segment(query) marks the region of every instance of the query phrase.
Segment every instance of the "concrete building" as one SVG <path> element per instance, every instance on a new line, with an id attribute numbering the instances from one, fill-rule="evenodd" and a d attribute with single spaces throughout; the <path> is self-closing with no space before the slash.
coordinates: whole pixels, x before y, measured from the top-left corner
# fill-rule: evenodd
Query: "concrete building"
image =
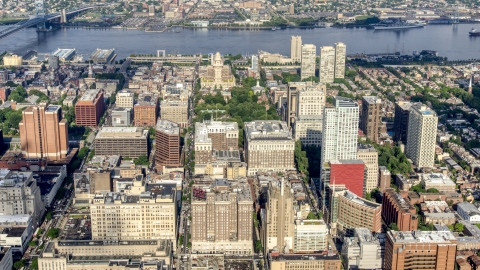
<path id="1" fill-rule="evenodd" d="M 440 173 L 426 173 L 424 174 L 420 174 L 421 179 L 421 183 L 423 187 L 425 190 L 432 189 L 436 189 L 441 192 L 455 192 L 456 190 L 456 185 L 450 178 L 450 177 L 444 174 Z"/>
<path id="2" fill-rule="evenodd" d="M 54 55 L 58 57 L 61 62 L 67 62 L 71 61 L 75 58 L 76 54 L 76 49 L 62 49 L 58 48 L 57 50 L 52 53 L 52 55 Z"/>
<path id="3" fill-rule="evenodd" d="M 325 46 L 320 48 L 320 60 L 319 75 L 319 79 L 320 83 L 324 83 L 325 84 L 329 83 L 333 83 L 335 78 L 335 59 L 336 61 L 335 52 L 335 48 L 331 46 Z"/>
<path id="4" fill-rule="evenodd" d="M 365 186 L 367 174 L 368 170 L 365 164 L 362 160 L 352 159 L 354 160 L 333 160 L 323 165 L 321 170 L 322 180 L 325 185 L 331 184 L 332 185 L 343 185 L 353 193 L 361 197 L 365 197 Z"/>
<path id="5" fill-rule="evenodd" d="M 295 231 L 294 222 L 295 218 L 293 206 L 294 199 L 291 189 L 282 177 L 282 181 L 270 182 L 268 186 L 268 199 L 265 207 L 266 211 L 266 215 L 265 220 L 262 221 L 263 236 L 262 238 L 266 254 L 270 251 L 274 251 L 282 253 L 286 253 L 290 250 L 294 248 L 294 243 Z"/>
<path id="6" fill-rule="evenodd" d="M 177 123 L 181 127 L 187 127 L 188 123 L 188 111 L 189 107 L 188 102 L 178 100 L 174 100 L 168 99 L 170 100 L 165 100 L 161 101 L 160 110 L 161 108 L 161 120 L 168 120 Z"/>
<path id="7" fill-rule="evenodd" d="M 10 227 L 4 228 L 0 233 L 0 246 L 10 247 L 12 249 L 12 253 L 17 253 L 24 254 L 32 237 L 36 227 L 36 224 L 31 223 L 26 226 L 22 226 Z"/>
<path id="8" fill-rule="evenodd" d="M 332 160 L 353 160 L 357 158 L 358 125 L 359 123 L 359 108 L 357 103 L 348 98 L 337 96 L 333 100 L 334 107 L 325 107 L 324 111 L 322 128 L 321 171 L 323 170 L 323 165 Z M 323 185 L 320 181 L 314 184 L 319 192 L 323 189 Z M 320 176 L 319 180 L 322 181 L 323 176 Z M 327 176 L 326 180 L 330 180 Z"/>
<path id="9" fill-rule="evenodd" d="M 274 270 L 313 270 L 311 269 L 320 270 L 341 270 L 341 261 L 339 256 L 337 252 L 331 251 L 325 251 L 321 253 L 307 254 L 290 254 L 272 253 L 268 254 L 269 269 Z"/>
<path id="10" fill-rule="evenodd" d="M 374 234 L 367 228 L 354 228 L 354 237 L 344 237 L 341 254 L 344 258 L 345 268 L 354 270 L 359 269 L 383 269 L 386 234 L 381 233 L 379 234 Z"/>
<path id="11" fill-rule="evenodd" d="M 378 153 L 374 147 L 370 145 L 359 144 L 358 146 L 357 159 L 362 160 L 366 166 L 367 172 L 365 180 L 365 192 L 370 192 L 374 189 L 378 187 L 378 175 L 379 171 L 378 166 Z"/>
<path id="12" fill-rule="evenodd" d="M 15 54 L 6 54 L 3 58 L 3 60 L 4 66 L 9 67 L 14 67 L 21 66 L 23 63 L 23 57 Z"/>
<path id="13" fill-rule="evenodd" d="M 389 225 L 395 223 L 400 231 L 410 231 L 417 230 L 418 226 L 418 216 L 416 213 L 416 209 L 405 199 L 397 193 L 394 189 L 389 188 L 385 190 L 384 196 L 382 202 L 382 217 L 385 222 L 385 224 Z"/>
<path id="14" fill-rule="evenodd" d="M 22 120 L 19 124 L 21 146 L 23 155 L 28 158 L 46 158 L 50 160 L 60 160 L 66 158 L 69 151 L 68 142 L 68 124 L 66 120 L 62 118 L 62 106 L 52 105 L 47 106 L 46 102 L 38 105 L 29 107 L 22 112 Z"/>
<path id="15" fill-rule="evenodd" d="M 347 190 L 338 195 L 338 210 L 337 217 L 338 229 L 347 233 L 355 228 L 362 227 L 366 228 L 372 232 L 381 232 L 382 226 L 381 205 L 362 198 Z"/>
<path id="16" fill-rule="evenodd" d="M 315 76 L 316 60 L 316 46 L 312 44 L 304 44 L 302 45 L 301 54 L 301 80 L 302 80 Z"/>
<path id="17" fill-rule="evenodd" d="M 0 213 L 5 216 L 28 215 L 32 217 L 33 223 L 36 227 L 45 213 L 45 207 L 41 197 L 41 193 L 40 188 L 34 178 L 32 172 L 16 172 L 5 169 L 0 169 Z"/>
<path id="18" fill-rule="evenodd" d="M 455 264 L 457 240 L 451 231 L 390 231 L 387 232 L 387 240 L 385 246 L 384 269 L 389 270 L 412 269 L 425 269 L 450 270 L 455 268 Z"/>
<path id="19" fill-rule="evenodd" d="M 391 174 L 389 170 L 384 166 L 379 166 L 378 169 L 379 169 L 378 176 L 378 187 L 380 192 L 383 193 L 384 193 L 386 189 L 390 188 L 391 182 Z"/>
<path id="20" fill-rule="evenodd" d="M 321 146 L 322 132 L 322 125 L 323 111 L 326 100 L 326 86 L 322 84 L 317 84 L 315 85 L 308 85 L 304 88 L 297 91 L 296 102 L 297 100 L 296 109 L 296 115 L 293 129 L 294 133 L 295 141 L 300 140 L 303 145 L 310 145 Z"/>
<path id="21" fill-rule="evenodd" d="M 230 66 L 224 64 L 223 58 L 218 51 L 212 58 L 211 65 L 207 67 L 206 74 L 200 75 L 201 81 L 201 87 L 220 89 L 220 88 L 225 89 L 235 86 L 235 77 L 232 75 Z"/>
<path id="22" fill-rule="evenodd" d="M 277 121 L 262 121 L 245 122 L 244 149 L 245 160 L 248 167 L 248 175 L 253 175 L 260 171 L 270 171 L 283 172 L 287 170 L 295 168 L 294 161 L 295 140 L 294 140 L 288 127 L 285 122 Z"/>
<path id="23" fill-rule="evenodd" d="M 303 103 L 302 111 L 300 115 L 307 119 L 312 118 L 317 115 L 321 115 L 323 112 L 323 108 L 325 105 L 326 96 L 325 95 L 326 90 L 326 86 L 319 84 L 315 84 L 312 82 L 289 82 L 288 84 L 286 104 L 282 104 L 284 106 L 284 121 L 287 122 L 288 126 L 292 126 L 298 116 L 298 105 Z M 317 103 L 317 105 L 322 106 L 322 110 L 318 110 L 312 111 L 312 108 L 304 103 L 313 102 Z M 314 98 L 316 94 L 321 95 L 323 94 L 323 98 L 317 99 Z M 302 101 L 298 101 L 300 93 L 301 95 Z M 324 100 L 323 104 L 322 104 L 321 100 Z"/>
<path id="24" fill-rule="evenodd" d="M 180 130 L 179 125 L 173 122 L 166 120 L 158 120 L 155 131 L 156 146 L 155 155 L 155 166 L 159 169 L 163 171 L 162 166 L 177 167 L 181 165 L 180 156 Z"/>
<path id="25" fill-rule="evenodd" d="M 412 103 L 411 102 L 403 101 L 399 101 L 395 103 L 394 129 L 394 134 L 393 138 L 395 141 L 399 141 L 405 143 L 403 144 L 407 143 L 408 126 L 409 120 L 409 114 Z"/>
<path id="26" fill-rule="evenodd" d="M 94 143 L 96 155 L 119 155 L 123 157 L 136 158 L 142 155 L 148 157 L 149 151 L 148 131 L 138 127 L 103 127 L 96 136 Z"/>
<path id="27" fill-rule="evenodd" d="M 295 222 L 294 239 L 293 247 L 294 253 L 313 253 L 319 251 L 328 250 L 328 230 L 327 226 L 323 220 L 301 220 L 297 219 Z"/>
<path id="28" fill-rule="evenodd" d="M 4 247 L 0 247 L 0 269 L 7 269 L 9 270 L 13 268 L 13 261 L 12 252 L 12 248 L 6 246 Z"/>
<path id="29" fill-rule="evenodd" d="M 155 126 L 158 117 L 159 107 L 158 99 L 158 95 L 149 93 L 143 93 L 139 95 L 137 103 L 134 106 L 134 116 L 135 126 L 141 126 L 146 127 Z"/>
<path id="30" fill-rule="evenodd" d="M 259 68 L 259 62 L 258 55 L 252 55 L 251 58 L 251 69 L 256 72 L 258 72 Z"/>
<path id="31" fill-rule="evenodd" d="M 105 194 L 109 192 L 114 191 L 112 187 L 112 171 L 108 169 L 85 169 L 82 171 L 77 170 L 73 175 L 75 194 L 75 198 L 74 202 L 77 206 L 81 204 L 87 206 L 92 198 L 98 193 Z"/>
<path id="32" fill-rule="evenodd" d="M 406 154 L 408 158 L 410 158 L 417 167 L 433 167 L 434 165 L 435 152 L 437 128 L 438 118 L 436 112 L 421 103 L 417 103 L 412 105 L 410 110 L 408 128 Z"/>
<path id="33" fill-rule="evenodd" d="M 466 202 L 462 202 L 457 204 L 457 212 L 464 220 L 468 221 L 473 224 L 479 224 L 480 222 L 480 210 L 474 205 L 470 203 Z"/>
<path id="34" fill-rule="evenodd" d="M 215 183 L 208 187 L 207 191 L 203 188 L 194 186 L 192 192 L 192 219 L 191 232 L 192 252 L 205 253 L 240 254 L 250 255 L 254 253 L 253 246 L 253 234 L 252 219 L 253 201 L 249 184 L 236 182 L 238 183 L 222 180 L 216 180 Z"/>
<path id="35" fill-rule="evenodd" d="M 346 52 L 346 45 L 341 42 L 337 42 L 339 43 L 335 43 L 335 78 L 339 78 L 343 79 L 345 76 L 345 72 Z"/>
<path id="36" fill-rule="evenodd" d="M 82 126 L 95 127 L 99 124 L 100 118 L 103 116 L 105 109 L 104 93 L 103 90 L 97 89 L 90 89 L 92 90 L 87 90 L 84 94 L 75 105 L 75 113 L 76 125 Z"/>
<path id="37" fill-rule="evenodd" d="M 362 109 L 360 121 L 360 128 L 363 132 L 365 136 L 373 142 L 378 142 L 379 138 L 380 129 L 381 123 L 381 117 L 382 103 L 381 99 L 375 96 L 364 96 L 362 99 Z"/>
<path id="38" fill-rule="evenodd" d="M 143 270 L 162 269 L 169 270 L 173 262 L 172 253 L 172 242 L 168 240 L 162 240 L 143 239 L 139 240 L 107 241 L 76 240 L 74 241 L 55 241 L 47 242 L 38 259 L 39 270 L 80 270 L 84 269 L 97 270 L 102 270 L 106 269 L 115 270 Z"/>
<path id="39" fill-rule="evenodd" d="M 131 108 L 126 108 L 118 107 L 120 108 L 116 108 L 112 109 L 111 116 L 112 120 L 111 122 L 113 127 L 126 127 L 132 125 L 133 120 L 132 117 L 133 116 Z"/>
<path id="40" fill-rule="evenodd" d="M 123 241 L 149 239 L 167 239 L 173 242 L 176 241 L 177 209 L 177 204 L 175 184 L 150 185 L 146 185 L 143 179 L 136 177 L 133 186 L 121 193 L 96 194 L 90 205 L 92 232 L 92 241 Z"/>
<path id="41" fill-rule="evenodd" d="M 48 63 L 50 68 L 54 70 L 56 70 L 58 69 L 60 65 L 60 61 L 58 56 L 54 55 L 49 55 L 48 58 Z"/>
<path id="42" fill-rule="evenodd" d="M 116 95 L 116 101 L 115 103 L 116 107 L 125 108 L 129 108 L 133 109 L 134 103 L 134 93 L 131 92 L 127 90 L 120 90 Z"/>
<path id="43" fill-rule="evenodd" d="M 99 49 L 97 48 L 91 55 L 89 58 L 89 60 L 95 62 L 93 63 L 102 64 L 106 64 L 111 63 L 114 59 L 116 55 L 114 49 Z"/>
<path id="44" fill-rule="evenodd" d="M 302 41 L 301 36 L 292 36 L 291 39 L 291 51 L 290 56 L 292 60 L 293 63 L 301 63 L 302 61 Z"/>

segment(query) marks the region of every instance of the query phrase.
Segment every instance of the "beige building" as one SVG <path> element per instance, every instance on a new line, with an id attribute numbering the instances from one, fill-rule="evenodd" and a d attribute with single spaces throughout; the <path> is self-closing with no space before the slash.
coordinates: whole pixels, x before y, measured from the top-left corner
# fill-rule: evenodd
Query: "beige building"
<path id="1" fill-rule="evenodd" d="M 134 103 L 134 93 L 131 92 L 127 90 L 120 90 L 116 95 L 116 99 L 115 103 L 116 107 L 125 108 L 129 108 L 133 109 Z"/>
<path id="2" fill-rule="evenodd" d="M 136 158 L 142 155 L 148 157 L 149 153 L 148 130 L 138 127 L 104 127 L 98 132 L 94 142 L 96 155 L 118 155 L 123 157 Z"/>
<path id="3" fill-rule="evenodd" d="M 145 184 L 144 179 L 139 177 L 134 179 L 133 185 L 128 187 L 121 193 L 96 194 L 90 205 L 92 228 L 92 240 L 108 240 L 115 241 L 153 239 L 168 239 L 175 243 L 176 239 L 176 219 L 177 215 L 176 198 L 176 184 Z"/>
<path id="4" fill-rule="evenodd" d="M 321 253 L 307 254 L 277 254 L 279 253 L 269 254 L 268 257 L 270 266 L 269 269 L 274 270 L 338 270 L 342 269 L 340 257 L 337 252 L 332 251 L 328 252 L 326 251 Z"/>
<path id="5" fill-rule="evenodd" d="M 417 103 L 411 106 L 409 115 L 408 128 L 406 152 L 407 157 L 412 160 L 417 167 L 434 167 L 436 139 L 438 118 L 436 112 L 421 103 Z"/>
<path id="6" fill-rule="evenodd" d="M 213 161 L 213 150 L 223 150 L 227 151 L 238 150 L 238 140 L 239 130 L 237 122 L 204 121 L 195 123 L 195 160 L 196 164 L 206 164 Z"/>
<path id="7" fill-rule="evenodd" d="M 22 112 L 22 120 L 19 124 L 21 146 L 23 155 L 28 158 L 46 158 L 50 160 L 60 160 L 66 158 L 69 150 L 68 145 L 68 124 L 66 120 L 62 118 L 62 106 L 52 105 L 47 106 L 45 102 L 38 105 L 29 107 Z"/>
<path id="8" fill-rule="evenodd" d="M 283 172 L 290 169 L 295 170 L 294 159 L 295 141 L 286 123 L 279 121 L 265 121 L 261 120 L 259 121 L 247 122 L 244 129 L 245 133 L 244 138 L 244 154 L 248 169 L 248 175 L 254 175 L 260 171 L 270 171 Z"/>
<path id="9" fill-rule="evenodd" d="M 132 269 L 145 270 L 170 269 L 169 267 L 172 263 L 172 242 L 169 240 L 161 240 L 144 239 L 140 240 L 114 241 L 96 241 L 92 240 L 82 241 L 54 241 L 46 243 L 43 251 L 38 259 L 39 270 L 103 270 L 107 269 L 112 270 L 134 270 Z"/>
<path id="10" fill-rule="evenodd" d="M 378 186 L 378 175 L 379 171 L 378 166 L 378 153 L 375 148 L 371 145 L 363 145 L 361 143 L 358 147 L 357 158 L 363 161 L 367 169 L 366 179 L 365 186 L 365 192 L 370 192 Z"/>
<path id="11" fill-rule="evenodd" d="M 291 39 L 291 53 L 290 55 L 293 63 L 298 62 L 296 63 L 301 63 L 302 59 L 302 41 L 301 36 L 292 36 Z"/>
<path id="12" fill-rule="evenodd" d="M 325 83 L 325 84 L 334 82 L 335 74 L 335 48 L 331 46 L 325 46 L 320 48 L 320 58 L 319 75 L 319 79 L 320 83 Z"/>
<path id="13" fill-rule="evenodd" d="M 230 66 L 224 64 L 223 58 L 218 51 L 213 57 L 212 62 L 211 60 L 211 65 L 207 67 L 206 73 L 200 74 L 201 82 L 201 86 L 203 87 L 219 89 L 221 88 L 223 89 L 230 88 L 235 86 L 235 77 L 232 75 Z"/>
<path id="14" fill-rule="evenodd" d="M 345 76 L 345 70 L 346 50 L 346 46 L 344 43 L 338 42 L 339 43 L 335 43 L 335 78 L 344 78 Z"/>
<path id="15" fill-rule="evenodd" d="M 296 220 L 295 223 L 294 248 L 294 253 L 312 253 L 315 251 L 320 251 L 327 250 L 328 234 L 328 230 L 327 226 L 323 220 Z"/>
<path id="16" fill-rule="evenodd" d="M 266 209 L 266 216 L 262 223 L 263 234 L 262 238 L 265 252 L 276 251 L 282 253 L 286 253 L 294 249 L 295 225 L 294 223 L 295 215 L 293 207 L 294 199 L 292 192 L 288 184 L 283 180 L 269 183 L 268 197 L 265 209 Z"/>
<path id="17" fill-rule="evenodd" d="M 182 127 L 186 127 L 188 124 L 188 109 L 189 107 L 188 102 L 184 101 L 170 99 L 161 101 L 160 109 L 161 113 L 161 120 L 168 120 L 176 123 Z"/>
<path id="18" fill-rule="evenodd" d="M 316 58 L 316 46 L 312 44 L 304 44 L 302 45 L 301 58 L 301 80 L 302 80 L 315 76 Z"/>
<path id="19" fill-rule="evenodd" d="M 382 111 L 382 100 L 375 96 L 364 96 L 362 99 L 362 108 L 360 120 L 360 128 L 364 134 L 367 138 L 374 142 L 378 142 L 379 138 L 380 131 Z"/>
<path id="20" fill-rule="evenodd" d="M 7 169 L 0 169 L 0 213 L 4 216 L 29 215 L 33 218 L 33 222 L 35 226 L 39 223 L 45 212 L 45 207 L 42 200 L 40 188 L 34 178 L 32 172 L 21 172 L 11 171 Z"/>
<path id="21" fill-rule="evenodd" d="M 326 86 L 323 84 L 317 84 L 313 85 L 308 85 L 304 88 L 296 91 L 296 101 L 297 103 L 295 108 L 296 112 L 296 116 L 293 128 L 295 141 L 300 140 L 303 145 L 310 145 L 321 146 L 322 132 L 323 110 L 326 100 Z"/>
<path id="22" fill-rule="evenodd" d="M 8 54 L 3 57 L 4 66 L 10 67 L 10 66 L 14 67 L 23 65 L 22 64 L 23 60 L 22 56 L 21 56 L 14 54 Z"/>
<path id="23" fill-rule="evenodd" d="M 194 186 L 192 193 L 192 221 L 191 232 L 192 252 L 207 253 L 240 254 L 253 254 L 253 222 L 252 218 L 253 202 L 250 187 L 247 183 L 232 182 L 223 180 L 216 180 L 212 186 L 205 188 Z"/>

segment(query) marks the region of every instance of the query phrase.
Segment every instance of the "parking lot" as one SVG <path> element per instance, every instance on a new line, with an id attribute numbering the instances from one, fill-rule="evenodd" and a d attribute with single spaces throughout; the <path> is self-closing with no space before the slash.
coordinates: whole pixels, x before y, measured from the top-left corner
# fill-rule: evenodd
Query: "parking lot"
<path id="1" fill-rule="evenodd" d="M 191 268 L 192 270 L 199 269 L 204 269 L 206 268 L 210 270 L 221 270 L 225 269 L 225 267 L 223 255 L 202 255 L 196 255 L 192 254 L 191 261 Z"/>
<path id="2" fill-rule="evenodd" d="M 63 230 L 64 238 L 66 240 L 91 240 L 92 237 L 91 232 L 91 221 L 89 216 L 85 215 L 71 215 L 68 220 Z"/>
<path id="3" fill-rule="evenodd" d="M 254 270 L 253 263 L 251 260 L 225 260 L 225 269 L 232 270 Z"/>

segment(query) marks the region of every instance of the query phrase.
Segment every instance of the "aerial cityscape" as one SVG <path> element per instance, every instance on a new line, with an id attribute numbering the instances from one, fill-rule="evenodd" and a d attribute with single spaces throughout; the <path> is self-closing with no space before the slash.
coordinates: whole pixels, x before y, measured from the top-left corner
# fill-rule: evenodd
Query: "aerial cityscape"
<path id="1" fill-rule="evenodd" d="M 480 50 L 480 3 L 476 1 L 219 1 L 187 0 L 137 1 L 4 0 L 0 2 L 0 270 L 174 270 L 313 270 L 408 269 L 463 270 L 480 269 Z"/>

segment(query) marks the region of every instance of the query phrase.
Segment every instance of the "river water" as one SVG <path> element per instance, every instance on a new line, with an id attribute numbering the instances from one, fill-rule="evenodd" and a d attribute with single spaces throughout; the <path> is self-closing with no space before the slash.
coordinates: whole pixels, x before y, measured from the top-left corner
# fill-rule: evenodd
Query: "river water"
<path id="1" fill-rule="evenodd" d="M 302 36 L 303 43 L 311 43 L 317 46 L 317 54 L 320 46 L 332 45 L 336 42 L 344 42 L 347 46 L 347 54 L 362 53 L 383 53 L 396 51 L 410 54 L 415 50 L 433 50 L 438 51 L 440 56 L 444 56 L 451 60 L 480 59 L 480 37 L 469 37 L 468 32 L 473 27 L 480 29 L 480 25 L 470 24 L 460 24 L 456 25 L 429 25 L 423 28 L 400 30 L 377 30 L 360 28 L 350 29 L 343 28 L 289 29 L 273 31 L 267 30 L 248 31 L 244 30 L 183 29 L 179 28 L 179 32 L 145 32 L 137 30 L 67 28 L 48 33 L 36 33 L 35 29 L 27 29 L 0 40 L 0 51 L 11 51 L 22 55 L 28 50 L 35 50 L 39 53 L 49 53 L 59 48 L 77 48 L 77 54 L 83 54 L 85 59 L 97 48 L 114 48 L 117 54 L 117 59 L 122 59 L 133 53 L 138 54 L 156 54 L 156 50 L 164 50 L 168 53 L 179 53 L 183 54 L 208 53 L 216 52 L 238 54 L 252 54 L 262 50 L 273 53 L 290 54 L 290 38 L 293 34 Z"/>

